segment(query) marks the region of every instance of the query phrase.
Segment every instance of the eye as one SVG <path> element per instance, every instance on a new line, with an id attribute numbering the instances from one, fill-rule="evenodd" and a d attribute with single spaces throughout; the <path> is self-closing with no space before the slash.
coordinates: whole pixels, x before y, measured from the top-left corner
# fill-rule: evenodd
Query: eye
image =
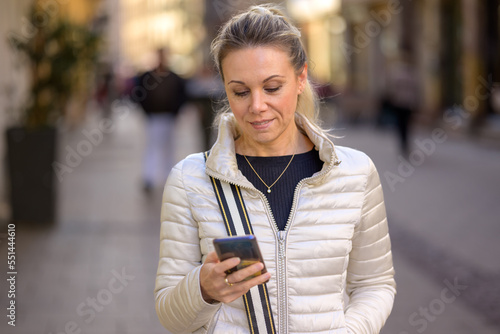
<path id="1" fill-rule="evenodd" d="M 248 91 L 237 91 L 239 92 L 234 92 L 234 96 L 235 95 L 239 97 L 243 97 L 247 95 L 248 93 Z"/>
<path id="2" fill-rule="evenodd" d="M 276 87 L 268 88 L 264 89 L 269 93 L 273 93 L 278 91 L 282 86 L 278 86 Z"/>

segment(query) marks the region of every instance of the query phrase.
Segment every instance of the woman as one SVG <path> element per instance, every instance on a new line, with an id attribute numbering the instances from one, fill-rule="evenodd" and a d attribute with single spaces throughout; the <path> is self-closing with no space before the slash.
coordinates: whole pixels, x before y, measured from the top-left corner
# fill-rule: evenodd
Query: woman
<path id="1" fill-rule="evenodd" d="M 394 273 L 382 191 L 378 175 L 372 161 L 362 153 L 348 148 L 336 147 L 316 124 L 316 101 L 307 77 L 308 64 L 299 32 L 278 9 L 268 6 L 255 6 L 227 22 L 212 44 L 212 52 L 227 93 L 228 107 L 220 111 L 218 137 L 207 159 L 201 153 L 189 156 L 172 170 L 165 187 L 162 211 L 160 258 L 155 289 L 157 313 L 162 324 L 172 333 L 248 333 L 253 328 L 245 314 L 247 303 L 242 297 L 249 289 L 266 283 L 276 333 L 378 333 L 390 313 L 395 293 Z M 241 259 L 233 258 L 220 262 L 213 250 L 212 239 L 228 236 L 210 177 L 239 187 L 268 272 L 245 281 L 251 275 L 260 271 L 264 265 L 257 263 L 228 275 L 224 272 L 239 263 Z M 350 298 L 344 301 L 344 290 Z"/>

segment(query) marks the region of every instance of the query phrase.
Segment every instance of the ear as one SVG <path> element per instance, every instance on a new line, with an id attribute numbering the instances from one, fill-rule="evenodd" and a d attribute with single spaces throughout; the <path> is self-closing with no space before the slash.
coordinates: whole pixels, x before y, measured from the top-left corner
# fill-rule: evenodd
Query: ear
<path id="1" fill-rule="evenodd" d="M 298 84 L 299 82 L 298 89 L 298 94 L 301 94 L 305 88 L 307 81 L 307 73 L 308 65 L 309 64 L 305 63 L 301 73 L 298 76 Z"/>

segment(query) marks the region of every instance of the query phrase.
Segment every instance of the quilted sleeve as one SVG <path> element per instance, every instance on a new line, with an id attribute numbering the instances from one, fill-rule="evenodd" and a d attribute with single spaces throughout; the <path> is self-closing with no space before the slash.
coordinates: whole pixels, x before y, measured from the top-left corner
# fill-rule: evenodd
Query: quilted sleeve
<path id="1" fill-rule="evenodd" d="M 361 213 L 361 219 L 355 230 L 352 242 L 352 249 L 349 255 L 349 262 L 347 270 L 347 276 L 346 289 L 350 299 L 346 309 L 345 318 L 349 333 L 362 334 L 374 334 L 379 333 L 391 311 L 396 291 L 390 241 L 382 189 L 377 171 L 371 160 L 369 160 L 369 168 Z"/>
<path id="2" fill-rule="evenodd" d="M 199 276 L 202 260 L 197 222 L 193 219 L 183 180 L 182 162 L 173 168 L 167 180 L 163 196 L 161 215 L 160 252 L 155 289 L 156 311 L 161 324 L 172 333 L 190 333 L 204 326 L 208 325 L 221 304 L 209 304 L 204 301 L 201 295 Z"/>

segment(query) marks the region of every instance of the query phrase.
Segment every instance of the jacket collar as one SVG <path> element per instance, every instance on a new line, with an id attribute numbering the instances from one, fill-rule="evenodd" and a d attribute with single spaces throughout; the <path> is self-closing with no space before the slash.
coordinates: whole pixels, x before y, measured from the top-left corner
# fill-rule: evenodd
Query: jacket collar
<path id="1" fill-rule="evenodd" d="M 247 187 L 253 187 L 251 183 L 247 180 L 239 170 L 237 165 L 234 142 L 236 137 L 238 136 L 235 117 L 230 113 L 222 116 L 219 125 L 217 139 L 211 150 L 206 162 L 206 170 L 209 175 L 225 181 Z M 323 175 L 340 163 L 336 154 L 334 144 L 321 129 L 314 125 L 306 118 L 300 114 L 296 114 L 295 121 L 300 131 L 304 132 L 315 145 L 315 149 L 319 151 L 319 157 L 325 163 L 320 173 Z"/>

